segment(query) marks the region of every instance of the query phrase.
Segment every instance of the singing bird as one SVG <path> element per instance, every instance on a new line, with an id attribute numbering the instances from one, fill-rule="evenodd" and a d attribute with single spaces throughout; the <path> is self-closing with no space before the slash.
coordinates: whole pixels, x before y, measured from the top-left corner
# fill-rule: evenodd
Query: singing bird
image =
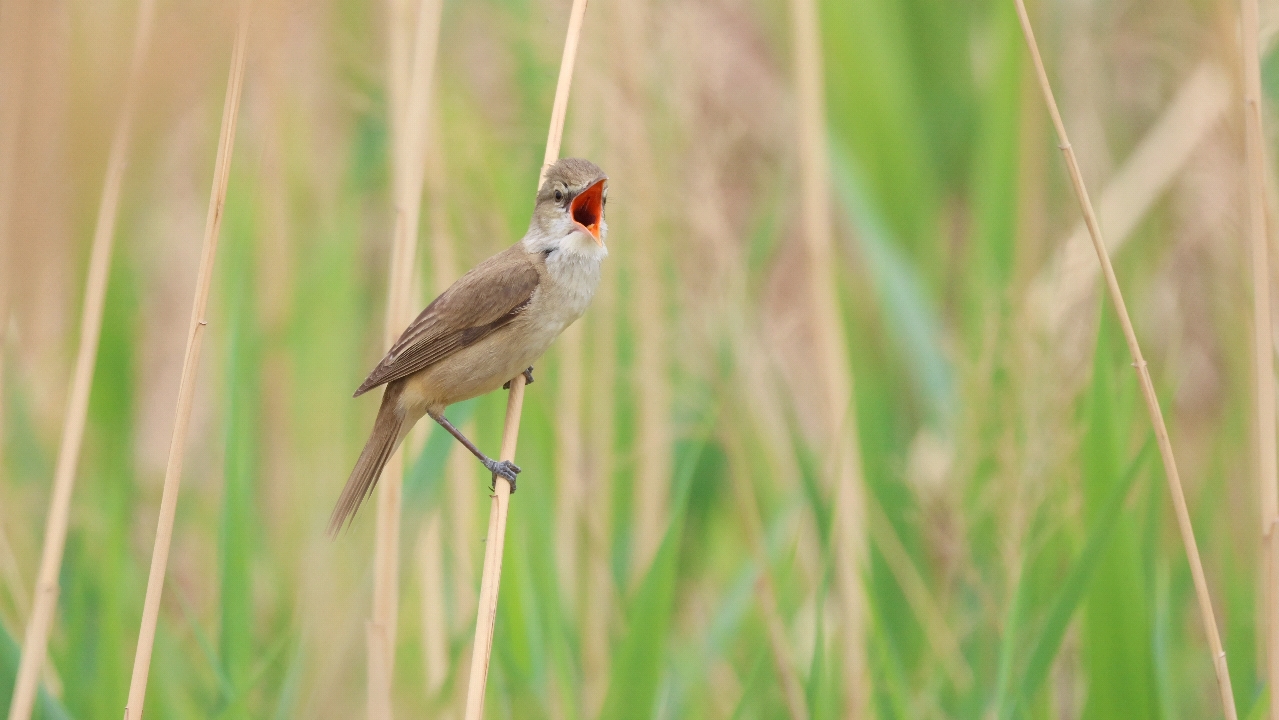
<path id="1" fill-rule="evenodd" d="M 389 458 L 415 423 L 426 414 L 440 424 L 482 462 L 490 473 L 508 478 L 514 493 L 518 465 L 488 457 L 444 416 L 446 406 L 496 390 L 521 373 L 532 383 L 532 365 L 564 329 L 584 314 L 598 286 L 602 262 L 607 255 L 605 213 L 608 178 L 597 165 L 583 159 L 565 158 L 551 166 L 537 195 L 528 231 L 519 242 L 474 267 L 433 300 L 408 327 L 353 395 L 359 396 L 379 386 L 386 385 L 372 432 L 330 517 L 329 532 L 334 535 L 348 522 L 373 488 Z"/>

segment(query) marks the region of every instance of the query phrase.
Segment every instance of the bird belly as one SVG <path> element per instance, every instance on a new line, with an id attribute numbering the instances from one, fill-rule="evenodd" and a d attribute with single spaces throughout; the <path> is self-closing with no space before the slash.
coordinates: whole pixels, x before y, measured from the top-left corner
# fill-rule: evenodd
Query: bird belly
<path id="1" fill-rule="evenodd" d="M 559 333 L 539 323 L 528 323 L 517 320 L 489 336 L 406 378 L 400 405 L 407 410 L 418 407 L 430 412 L 442 412 L 445 406 L 482 395 L 497 389 L 534 363 L 545 351 Z"/>

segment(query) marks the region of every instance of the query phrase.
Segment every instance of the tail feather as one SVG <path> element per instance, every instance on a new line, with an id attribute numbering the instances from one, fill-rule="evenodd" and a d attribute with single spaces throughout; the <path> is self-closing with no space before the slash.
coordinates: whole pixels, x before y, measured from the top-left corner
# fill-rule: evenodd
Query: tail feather
<path id="1" fill-rule="evenodd" d="M 391 383 L 384 393 L 381 405 L 369 439 L 362 451 L 331 515 L 328 530 L 329 536 L 336 536 L 353 517 L 363 501 L 370 495 L 380 476 L 385 465 L 402 439 L 405 418 L 398 406 L 399 397 L 402 389 L 399 383 Z"/>

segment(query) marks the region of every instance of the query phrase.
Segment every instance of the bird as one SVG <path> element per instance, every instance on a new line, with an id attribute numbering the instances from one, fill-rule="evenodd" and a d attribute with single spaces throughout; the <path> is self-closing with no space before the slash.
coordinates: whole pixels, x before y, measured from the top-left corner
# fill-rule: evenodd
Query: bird
<path id="1" fill-rule="evenodd" d="M 596 164 L 581 158 L 563 158 L 549 167 L 538 191 L 528 230 L 521 240 L 471 269 L 436 297 L 406 329 L 353 395 L 357 397 L 385 385 L 372 431 L 331 514 L 328 531 L 332 537 L 349 524 L 362 502 L 370 495 L 387 461 L 417 421 L 428 415 L 478 458 L 494 478 L 506 477 L 513 493 L 520 468 L 508 460 L 493 460 L 446 418 L 444 411 L 450 405 L 494 391 L 522 373 L 531 384 L 533 365 L 563 331 L 585 313 L 599 284 L 602 264 L 608 253 L 606 239 L 607 176 Z"/>

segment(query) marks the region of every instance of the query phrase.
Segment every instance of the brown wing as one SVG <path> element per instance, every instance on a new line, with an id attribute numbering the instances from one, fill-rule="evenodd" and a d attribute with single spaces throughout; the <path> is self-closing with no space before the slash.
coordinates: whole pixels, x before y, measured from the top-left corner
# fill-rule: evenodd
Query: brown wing
<path id="1" fill-rule="evenodd" d="M 539 276 L 534 262 L 519 243 L 490 258 L 468 272 L 440 295 L 413 321 L 355 393 L 356 397 L 377 386 L 409 376 L 480 340 L 511 321 L 527 307 L 539 282 Z"/>

